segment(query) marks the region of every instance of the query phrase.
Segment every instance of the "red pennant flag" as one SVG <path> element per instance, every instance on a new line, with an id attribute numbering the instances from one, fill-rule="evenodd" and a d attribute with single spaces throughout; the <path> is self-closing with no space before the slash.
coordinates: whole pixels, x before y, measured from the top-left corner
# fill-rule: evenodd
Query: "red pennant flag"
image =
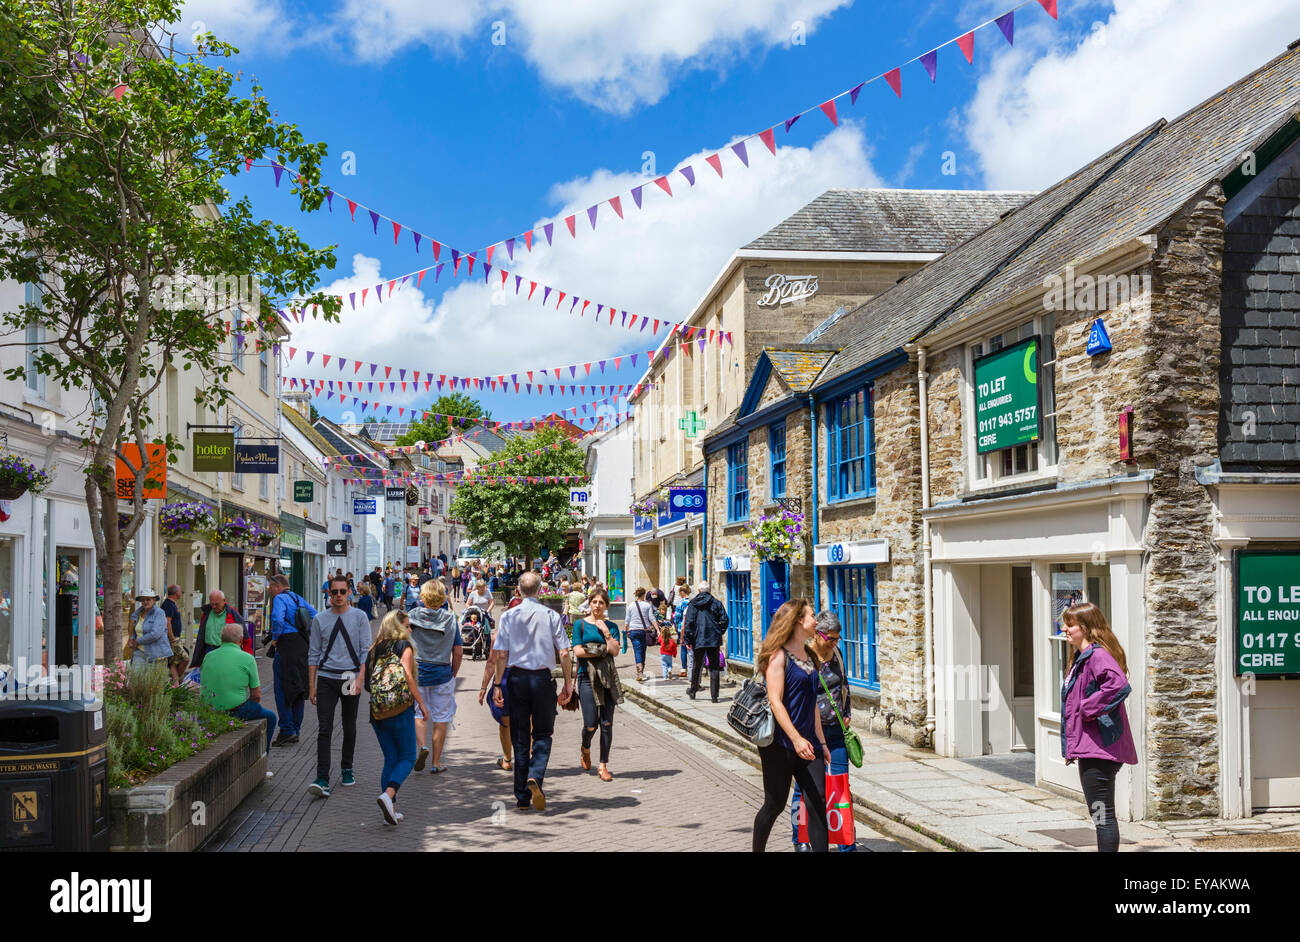
<path id="1" fill-rule="evenodd" d="M 621 198 L 616 196 L 617 197 L 611 197 L 608 201 L 610 205 L 614 210 L 617 216 L 621 219 L 623 218 L 621 207 Z"/>
<path id="2" fill-rule="evenodd" d="M 419 288 L 423 278 L 427 272 L 428 268 L 417 272 L 417 289 Z"/>
<path id="3" fill-rule="evenodd" d="M 819 106 L 823 112 L 831 121 L 834 126 L 838 126 L 837 114 L 836 109 L 835 100 L 831 99 Z"/>
<path id="4" fill-rule="evenodd" d="M 496 245 L 493 245 L 486 248 L 486 263 L 489 264 L 491 263 L 491 259 Z"/>
<path id="5" fill-rule="evenodd" d="M 296 354 L 297 348 L 290 346 L 289 349 L 289 357 L 291 361 Z"/>
<path id="6" fill-rule="evenodd" d="M 705 158 L 707 163 L 714 168 L 720 178 L 722 178 L 723 174 L 720 156 L 716 153 Z"/>
<path id="7" fill-rule="evenodd" d="M 770 128 L 760 133 L 759 137 L 773 155 L 775 155 L 774 128 Z"/>
<path id="8" fill-rule="evenodd" d="M 363 305 L 364 305 L 369 288 L 363 288 L 361 294 L 361 301 Z"/>
<path id="9" fill-rule="evenodd" d="M 354 376 L 358 373 L 362 365 L 361 361 L 355 361 L 354 366 Z"/>
<path id="10" fill-rule="evenodd" d="M 890 86 L 895 92 L 897 96 L 901 98 L 901 73 L 899 68 L 895 68 L 884 74 L 884 78 Z"/>
<path id="11" fill-rule="evenodd" d="M 327 366 L 330 359 L 330 355 L 324 354 L 322 356 L 322 365 Z"/>
<path id="12" fill-rule="evenodd" d="M 669 182 L 666 176 L 659 176 L 654 182 L 671 197 L 672 194 Z"/>
<path id="13" fill-rule="evenodd" d="M 524 238 L 526 245 L 528 251 L 531 252 L 531 246 L 533 231 L 529 230 L 524 234 Z"/>
<path id="14" fill-rule="evenodd" d="M 1039 0 L 1040 4 L 1044 7 L 1045 11 L 1054 19 L 1057 19 L 1057 0 Z"/>
<path id="15" fill-rule="evenodd" d="M 357 206 L 356 202 L 350 199 L 347 199 L 347 204 L 349 208 L 352 221 L 355 222 L 355 210 Z"/>
<path id="16" fill-rule="evenodd" d="M 394 244 L 397 244 L 398 238 L 402 227 L 400 223 L 393 221 L 392 224 L 394 232 Z"/>
<path id="17" fill-rule="evenodd" d="M 504 269 L 500 269 L 501 281 L 503 291 L 507 280 L 508 275 L 508 271 Z"/>
<path id="18" fill-rule="evenodd" d="M 384 366 L 385 375 L 385 379 L 389 378 L 391 374 L 392 366 Z"/>
<path id="19" fill-rule="evenodd" d="M 584 364 L 584 367 L 587 375 L 590 375 L 591 364 L 592 363 L 588 362 Z"/>
<path id="20" fill-rule="evenodd" d="M 957 38 L 956 42 L 968 61 L 973 64 L 973 50 L 974 32 L 972 31 Z"/>
<path id="21" fill-rule="evenodd" d="M 438 261 L 441 248 L 441 244 L 435 240 L 431 240 L 432 247 L 435 263 Z"/>
<path id="22" fill-rule="evenodd" d="M 530 291 L 528 297 L 529 301 L 534 293 L 538 282 L 530 281 Z"/>
<path id="23" fill-rule="evenodd" d="M 389 291 L 390 297 L 390 302 L 393 293 L 394 287 L 396 283 L 397 279 L 391 279 L 388 284 Z"/>
<path id="24" fill-rule="evenodd" d="M 468 261 L 467 277 L 472 276 L 475 259 L 474 255 L 464 256 Z"/>
<path id="25" fill-rule="evenodd" d="M 572 237 L 576 238 L 575 219 L 575 215 L 570 215 L 565 218 L 565 222 L 569 230 Z"/>
<path id="26" fill-rule="evenodd" d="M 565 292 L 561 291 L 559 294 L 559 298 L 557 302 L 557 310 L 559 305 L 563 300 L 565 296 Z"/>

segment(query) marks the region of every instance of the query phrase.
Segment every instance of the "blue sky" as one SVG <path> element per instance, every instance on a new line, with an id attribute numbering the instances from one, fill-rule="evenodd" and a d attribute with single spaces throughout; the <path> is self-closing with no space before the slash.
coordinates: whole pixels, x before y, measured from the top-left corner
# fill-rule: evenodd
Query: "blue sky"
<path id="1" fill-rule="evenodd" d="M 941 50 L 934 84 L 916 62 L 903 68 L 901 101 L 882 81 L 865 87 L 855 107 L 840 98 L 838 130 L 819 111 L 804 116 L 788 135 L 778 126 L 776 158 L 752 141 L 748 171 L 726 150 L 721 181 L 702 158 L 935 46 L 1011 7 L 1013 2 L 866 3 L 842 0 L 659 1 L 464 0 L 453 7 L 407 0 L 351 0 L 306 4 L 283 0 L 192 0 L 177 29 L 188 35 L 198 22 L 242 48 L 234 66 L 259 81 L 278 115 L 329 146 L 324 177 L 335 189 L 447 244 L 471 251 L 549 220 L 557 221 L 555 246 L 518 257 L 510 271 L 621 309 L 667 320 L 684 320 L 732 252 L 831 186 L 1041 189 L 1156 117 L 1172 117 L 1283 49 L 1299 13 L 1297 2 L 1236 4 L 1229 24 L 1217 0 L 1060 1 L 1057 23 L 1034 0 L 1017 12 L 1014 48 L 990 25 L 976 34 L 974 67 L 952 45 Z M 405 288 L 390 302 L 344 313 L 344 324 L 295 327 L 296 346 L 434 373 L 495 375 L 641 352 L 637 367 L 607 368 L 605 383 L 635 383 L 657 338 L 570 315 L 568 302 L 543 308 L 484 287 L 482 277 L 451 279 L 449 265 L 439 283 Z M 250 196 L 257 214 L 297 226 L 314 245 L 337 244 L 338 267 L 321 275 L 321 285 L 345 293 L 428 265 L 428 245 L 417 255 L 405 231 L 396 247 L 386 222 L 376 238 L 360 210 L 354 226 L 337 198 L 333 213 L 299 214 L 286 181 L 277 192 L 268 170 L 232 180 L 232 192 Z M 625 194 L 645 177 L 646 151 L 662 174 L 688 159 L 697 171 L 695 188 L 673 173 L 671 200 L 651 186 L 639 212 Z M 481 395 L 496 419 L 519 419 L 584 399 Z M 626 222 L 603 206 L 593 234 L 583 212 L 593 201 L 623 193 Z M 288 375 L 356 378 L 304 363 L 300 352 Z M 432 396 L 397 393 L 381 401 L 424 407 Z M 577 209 L 578 239 L 571 239 L 559 218 Z M 337 402 L 323 412 L 347 419 Z M 350 153 L 356 173 L 343 173 Z"/>

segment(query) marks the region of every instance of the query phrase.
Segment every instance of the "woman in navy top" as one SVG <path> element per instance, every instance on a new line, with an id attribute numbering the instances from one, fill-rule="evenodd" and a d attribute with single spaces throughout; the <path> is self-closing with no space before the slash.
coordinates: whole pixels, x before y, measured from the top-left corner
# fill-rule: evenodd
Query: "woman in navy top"
<path id="1" fill-rule="evenodd" d="M 611 694 L 606 692 L 602 706 L 596 704 L 588 662 L 591 658 L 581 646 L 588 643 L 607 645 L 608 653 L 616 655 L 619 651 L 619 633 L 616 623 L 605 619 L 609 601 L 605 590 L 596 587 L 589 595 L 590 616 L 575 619 L 572 631 L 573 650 L 578 661 L 577 688 L 583 715 L 583 725 L 580 763 L 583 769 L 589 771 L 591 767 L 590 747 L 598 725 L 600 732 L 600 755 L 598 773 L 602 781 L 609 782 L 613 777 L 607 768 L 612 742 L 612 727 L 615 705 Z"/>
<path id="2" fill-rule="evenodd" d="M 765 677 L 769 703 L 776 726 L 773 742 L 759 749 L 764 790 L 764 803 L 755 817 L 751 848 L 756 852 L 764 851 L 772 827 L 785 808 L 792 781 L 798 781 L 804 801 L 809 839 L 814 851 L 828 851 L 828 835 L 825 804 L 825 765 L 831 760 L 817 707 L 818 671 L 815 656 L 805 648 L 816 624 L 812 606 L 806 599 L 793 599 L 783 604 L 774 617 L 756 658 L 756 670 Z"/>

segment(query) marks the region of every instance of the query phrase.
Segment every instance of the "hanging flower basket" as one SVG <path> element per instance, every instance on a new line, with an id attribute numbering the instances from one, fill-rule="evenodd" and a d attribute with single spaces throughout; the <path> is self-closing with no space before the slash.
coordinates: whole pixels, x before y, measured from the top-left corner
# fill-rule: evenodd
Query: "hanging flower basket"
<path id="1" fill-rule="evenodd" d="M 165 504 L 160 510 L 159 515 L 160 530 L 164 538 L 173 539 L 185 537 L 193 534 L 211 532 L 216 526 L 216 520 L 213 508 L 200 502 L 177 501 Z"/>
<path id="2" fill-rule="evenodd" d="M 656 517 L 660 512 L 668 506 L 669 496 L 669 491 L 666 487 L 661 489 L 655 494 L 632 503 L 629 508 L 629 512 L 635 516 L 646 518 Z"/>
<path id="3" fill-rule="evenodd" d="M 237 545 L 247 541 L 252 533 L 253 522 L 241 517 L 237 517 L 223 522 L 216 527 L 214 533 L 220 543 L 227 545 Z"/>
<path id="4" fill-rule="evenodd" d="M 8 452 L 0 452 L 0 500 L 15 500 L 27 492 L 39 493 L 49 486 L 51 479 L 49 472 L 38 468 L 16 454 Z"/>
<path id="5" fill-rule="evenodd" d="M 746 529 L 745 534 L 750 548 L 761 561 L 790 560 L 795 556 L 803 540 L 804 515 L 782 509 L 771 514 L 761 516 L 753 526 Z"/>
<path id="6" fill-rule="evenodd" d="M 247 539 L 249 545 L 255 547 L 265 547 L 270 545 L 280 536 L 279 527 L 269 528 L 255 522 L 250 522 L 251 529 Z"/>

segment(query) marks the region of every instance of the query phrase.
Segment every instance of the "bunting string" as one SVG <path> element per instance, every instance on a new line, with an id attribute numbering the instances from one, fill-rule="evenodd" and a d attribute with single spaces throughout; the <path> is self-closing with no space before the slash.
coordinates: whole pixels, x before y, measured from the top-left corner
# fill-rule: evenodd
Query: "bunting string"
<path id="1" fill-rule="evenodd" d="M 411 422 L 447 420 L 453 426 L 459 425 L 467 429 L 475 425 L 500 432 L 514 430 L 529 430 L 548 421 L 553 421 L 557 418 L 563 419 L 567 413 L 577 418 L 584 418 L 592 414 L 599 414 L 601 403 L 614 402 L 627 399 L 624 394 L 612 395 L 555 410 L 547 414 L 535 416 L 525 420 L 514 420 L 506 422 L 486 422 L 470 417 L 454 416 L 423 410 L 417 407 L 403 406 L 372 400 L 363 400 L 342 390 L 327 389 L 322 381 L 319 385 L 306 389 L 312 396 L 329 402 L 336 398 L 342 404 L 350 398 L 354 407 L 360 412 L 384 410 L 385 416 L 391 415 L 395 408 L 399 417 Z"/>
<path id="2" fill-rule="evenodd" d="M 344 392 L 358 396 L 367 394 L 403 391 L 418 392 L 420 383 L 416 381 L 357 381 L 331 380 L 308 377 L 293 377 L 281 376 L 281 384 L 285 389 L 309 391 L 314 395 L 325 395 L 327 399 L 337 393 Z M 593 405 L 610 399 L 628 395 L 634 384 L 602 385 L 556 385 L 559 395 L 583 395 L 601 393 L 602 397 L 588 401 Z M 424 416 L 433 415 L 435 421 L 444 418 L 454 422 L 462 419 L 473 422 L 480 421 L 473 416 L 456 416 L 426 412 Z M 507 392 L 505 380 L 492 379 L 489 390 Z M 413 406 L 398 406 L 394 404 L 393 408 L 399 408 L 399 416 L 408 412 L 414 417 L 420 410 Z M 519 384 L 515 386 L 528 386 L 528 394 L 533 394 L 532 384 Z M 537 384 L 537 395 L 543 395 L 542 384 Z M 428 382 L 432 385 L 432 378 L 427 378 Z"/>

